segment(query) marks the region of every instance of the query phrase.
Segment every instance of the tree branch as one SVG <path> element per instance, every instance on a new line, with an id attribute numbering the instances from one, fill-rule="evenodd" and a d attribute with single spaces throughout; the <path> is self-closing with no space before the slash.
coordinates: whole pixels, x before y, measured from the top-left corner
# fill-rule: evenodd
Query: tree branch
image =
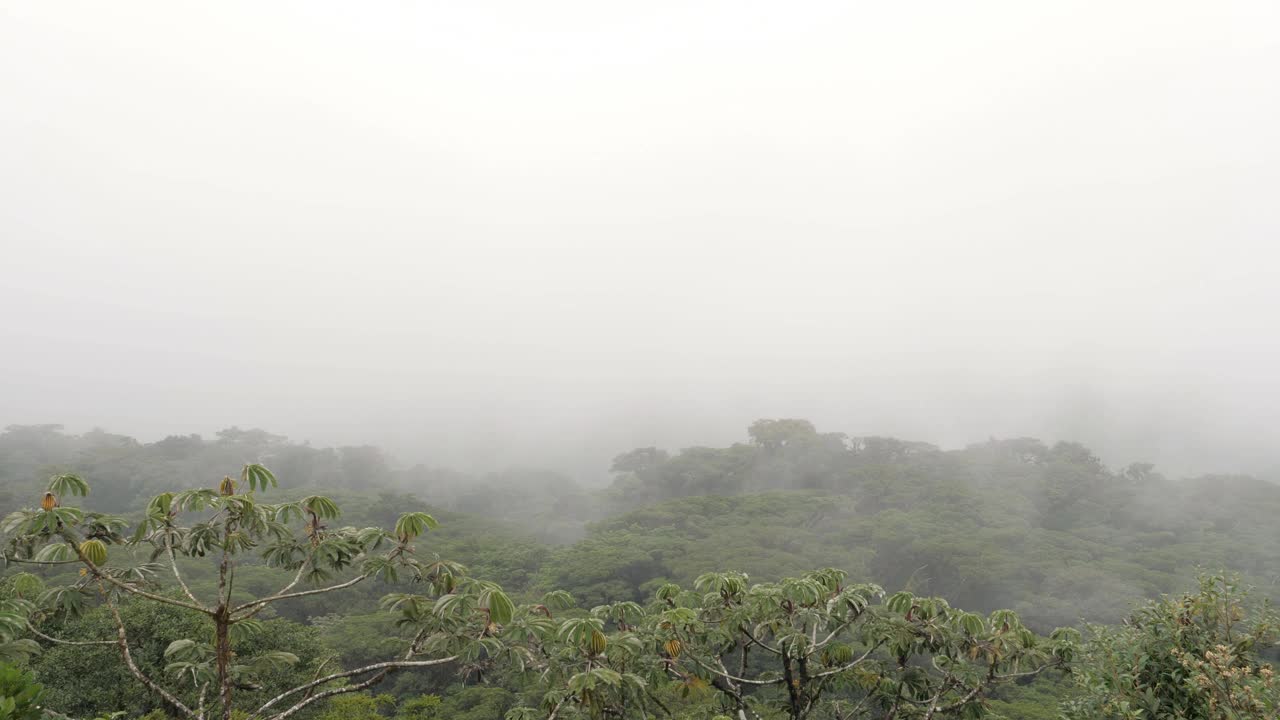
<path id="1" fill-rule="evenodd" d="M 364 687 L 368 687 L 379 682 L 392 670 L 402 667 L 423 667 L 448 663 L 456 659 L 456 655 L 447 658 L 429 661 L 413 661 L 412 657 L 418 652 L 420 644 L 427 633 L 427 628 L 423 627 L 414 637 L 404 655 L 402 660 L 379 663 L 348 671 L 332 674 L 326 677 L 314 679 L 310 682 L 286 691 L 268 701 L 250 716 L 250 720 L 256 718 L 277 702 L 296 693 L 306 691 L 304 698 L 287 712 L 295 712 L 314 701 L 311 691 L 329 682 L 339 679 L 377 670 L 382 670 Z M 276 715 L 273 720 L 279 720 L 288 715 Z M 328 661 L 321 665 L 322 669 Z"/>
<path id="2" fill-rule="evenodd" d="M 77 646 L 104 645 L 116 644 L 117 640 L 74 641 L 66 640 L 47 635 L 36 629 L 35 626 L 28 621 L 28 630 L 38 637 L 52 643 L 59 644 Z"/>
<path id="3" fill-rule="evenodd" d="M 183 601 L 144 591 L 104 573 L 101 569 L 86 560 L 85 563 L 94 574 L 99 578 L 130 593 L 158 602 L 181 607 L 208 615 L 213 614 L 203 607 Z"/>
<path id="4" fill-rule="evenodd" d="M 954 678 L 949 678 L 942 683 L 937 691 L 928 701 L 928 709 L 923 720 L 932 720 L 937 712 L 945 712 L 938 704 L 942 697 L 956 684 Z M 980 684 L 974 691 L 958 702 L 962 706 L 971 700 L 983 685 Z"/>
<path id="5" fill-rule="evenodd" d="M 368 578 L 371 574 L 365 573 L 343 583 L 323 588 L 289 593 L 277 594 L 246 603 L 232 609 L 232 613 L 240 612 L 248 609 L 282 600 L 330 592 L 351 587 Z M 241 620 L 245 618 L 237 618 Z"/>
<path id="6" fill-rule="evenodd" d="M 305 558 L 292 580 L 285 586 L 269 597 L 283 596 L 287 593 L 300 582 L 306 571 L 312 564 L 314 557 L 314 548 L 311 553 Z M 237 622 L 249 619 L 256 615 L 273 601 L 267 600 L 258 605 L 245 615 L 239 618 L 234 618 Z M 232 613 L 238 612 L 241 608 L 232 609 Z"/>
<path id="7" fill-rule="evenodd" d="M 399 660 L 376 663 L 352 670 L 332 674 L 289 690 L 271 699 L 257 710 L 251 717 L 257 717 L 277 702 L 291 695 L 309 690 L 333 681 L 369 672 L 379 671 L 372 677 L 355 685 L 331 689 L 305 698 L 289 708 L 275 715 L 271 716 L 271 720 L 283 720 L 314 702 L 331 696 L 363 690 L 381 681 L 390 672 L 397 669 L 431 667 L 453 662 L 458 656 L 450 656 L 445 658 L 421 661 Z"/>
<path id="8" fill-rule="evenodd" d="M 1035 670 L 1001 675 L 992 674 L 988 676 L 988 682 L 981 682 L 961 698 L 945 706 L 932 708 L 927 717 L 932 717 L 936 712 L 945 714 L 961 708 L 970 702 L 980 693 L 998 683 L 1020 678 L 1037 676 L 1047 670 L 1059 666 L 1059 661 L 1043 665 Z"/>
<path id="9" fill-rule="evenodd" d="M 103 595 L 117 628 L 117 639 L 116 643 L 120 649 L 123 660 L 130 671 L 143 685 L 160 696 L 174 707 L 193 720 L 199 720 L 199 715 L 184 704 L 175 696 L 142 672 L 133 659 L 129 646 L 124 622 L 115 603 L 103 588 Z"/>
<path id="10" fill-rule="evenodd" d="M 210 611 L 201 606 L 141 590 L 131 585 L 109 575 L 101 568 L 93 563 L 81 552 L 78 544 L 68 530 L 63 530 L 61 535 L 93 576 L 128 592 L 154 601 L 181 607 L 208 615 L 213 615 Z"/>
<path id="11" fill-rule="evenodd" d="M 172 543 L 172 535 L 168 532 L 166 527 L 165 540 L 165 545 L 174 577 L 177 581 L 184 593 L 191 602 L 204 608 L 204 606 L 194 595 L 184 580 L 180 572 Z"/>
<path id="12" fill-rule="evenodd" d="M 854 618 L 838 625 L 836 629 L 835 629 L 820 642 L 814 642 L 813 647 L 815 650 L 823 648 L 829 643 L 841 632 L 853 625 L 857 618 Z"/>
<path id="13" fill-rule="evenodd" d="M 813 675 L 812 679 L 821 679 L 842 673 L 855 667 L 864 661 L 885 642 L 879 641 L 868 649 L 865 653 L 844 666 Z"/>
<path id="14" fill-rule="evenodd" d="M 744 626 L 740 626 L 739 629 L 743 634 L 747 638 L 753 643 L 767 651 L 775 655 L 782 655 L 781 651 L 765 644 L 753 636 Z"/>
<path id="15" fill-rule="evenodd" d="M 693 657 L 689 657 L 693 662 L 704 669 L 729 680 L 740 683 L 756 686 L 764 686 L 780 684 L 784 683 L 784 678 L 780 677 L 772 680 L 756 680 L 738 677 L 731 674 L 725 671 L 719 670 Z"/>

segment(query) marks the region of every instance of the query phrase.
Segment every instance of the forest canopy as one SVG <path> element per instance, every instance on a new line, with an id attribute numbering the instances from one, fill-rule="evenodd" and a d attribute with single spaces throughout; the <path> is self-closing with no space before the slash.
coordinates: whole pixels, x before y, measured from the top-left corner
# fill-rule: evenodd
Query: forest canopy
<path id="1" fill-rule="evenodd" d="M 13 668 L 1 681 L 41 690 L 45 709 L 78 718 L 118 712 L 195 718 L 242 711 L 249 717 L 712 717 L 1056 717 L 1060 707 L 1074 717 L 1159 717 L 1165 702 L 1207 713 L 1256 711 L 1275 701 L 1266 660 L 1274 655 L 1271 617 L 1255 603 L 1275 596 L 1280 541 L 1267 523 L 1280 509 L 1280 486 L 1245 477 L 1165 478 L 1147 463 L 1110 469 L 1082 445 L 1018 438 L 946 450 L 924 443 L 821 432 L 805 420 L 755 421 L 743 442 L 728 447 L 640 448 L 617 455 L 607 482 L 584 486 L 549 471 L 519 469 L 480 476 L 425 466 L 400 468 L 374 447 L 311 448 L 261 430 L 227 429 L 211 439 L 176 435 L 150 444 L 101 431 L 72 436 L 56 426 L 13 426 L 0 435 L 0 501 L 6 514 L 3 657 Z M 1108 683 L 1105 667 L 1133 653 L 1184 669 L 1199 684 L 1245 681 L 1207 696 L 1152 681 L 1145 692 Z M 1158 639 L 1161 616 L 1200 629 L 1198 639 Z M 1198 574 L 1230 572 L 1197 587 Z M 1231 629 L 1251 617 L 1248 633 Z"/>

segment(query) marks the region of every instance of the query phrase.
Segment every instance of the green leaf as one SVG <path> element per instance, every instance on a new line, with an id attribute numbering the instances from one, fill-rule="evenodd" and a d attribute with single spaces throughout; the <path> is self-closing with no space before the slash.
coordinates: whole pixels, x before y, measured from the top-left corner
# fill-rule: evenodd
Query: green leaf
<path id="1" fill-rule="evenodd" d="M 895 613 L 904 614 L 911 608 L 914 602 L 914 595 L 907 591 L 901 591 L 889 597 L 885 604 L 886 608 L 890 611 Z"/>
<path id="2" fill-rule="evenodd" d="M 164 492 L 153 497 L 148 503 L 146 510 L 148 515 L 157 514 L 162 515 L 166 515 L 170 512 L 174 498 L 174 494 L 170 492 Z"/>
<path id="3" fill-rule="evenodd" d="M 563 610 L 573 607 L 575 603 L 573 597 L 569 592 L 562 590 L 552 590 L 542 596 L 541 604 L 549 608 L 557 610 Z"/>
<path id="4" fill-rule="evenodd" d="M 247 661 L 247 665 L 257 672 L 262 672 L 272 670 L 278 670 L 299 663 L 298 655 L 282 651 L 269 651 L 256 656 Z"/>
<path id="5" fill-rule="evenodd" d="M 300 504 L 304 509 L 323 519 L 335 519 L 339 517 L 341 513 L 339 508 L 335 502 L 328 498 L 323 496 L 311 496 L 302 500 Z"/>
<path id="6" fill-rule="evenodd" d="M 973 613 L 966 612 L 961 615 L 960 622 L 962 629 L 968 634 L 972 636 L 976 636 L 982 633 L 984 626 L 983 619 L 979 616 Z"/>
<path id="7" fill-rule="evenodd" d="M 89 489 L 88 483 L 79 476 L 74 474 L 58 474 L 51 477 L 48 484 L 48 491 L 60 497 L 69 495 L 80 496 L 87 496 Z"/>
<path id="8" fill-rule="evenodd" d="M 413 539 L 430 529 L 438 528 L 438 522 L 431 516 L 422 512 L 411 512 L 401 515 L 395 526 L 395 533 L 404 541 Z"/>
<path id="9" fill-rule="evenodd" d="M 86 595 L 88 591 L 79 588 L 59 586 L 46 590 L 37 600 L 40 606 L 56 614 L 63 614 L 69 617 L 78 617 L 82 615 L 86 606 Z"/>
<path id="10" fill-rule="evenodd" d="M 241 474 L 241 483 L 247 483 L 251 491 L 260 489 L 265 490 L 268 486 L 273 487 L 277 486 L 277 480 L 273 473 L 264 466 L 256 463 L 244 465 Z"/>
<path id="11" fill-rule="evenodd" d="M 34 560 L 38 562 L 64 562 L 74 558 L 70 546 L 64 543 L 49 544 L 40 549 L 35 555 Z"/>
<path id="12" fill-rule="evenodd" d="M 252 619 L 245 619 L 230 626 L 229 633 L 230 637 L 233 642 L 244 642 L 261 635 L 265 628 L 264 624 L 260 621 Z"/>
<path id="13" fill-rule="evenodd" d="M 487 589 L 480 594 L 479 607 L 488 610 L 491 622 L 501 625 L 509 623 L 514 613 L 514 605 L 510 598 L 505 593 L 498 589 Z"/>
<path id="14" fill-rule="evenodd" d="M 194 640 L 184 638 L 171 642 L 166 648 L 164 652 L 164 657 L 167 658 L 185 655 L 197 645 Z"/>

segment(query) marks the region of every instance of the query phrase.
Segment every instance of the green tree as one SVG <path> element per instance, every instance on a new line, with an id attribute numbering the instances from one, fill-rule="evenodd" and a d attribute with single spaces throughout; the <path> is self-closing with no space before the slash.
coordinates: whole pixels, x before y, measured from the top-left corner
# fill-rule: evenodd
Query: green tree
<path id="1" fill-rule="evenodd" d="M 790 445 L 810 439 L 816 435 L 816 429 L 810 421 L 801 419 L 759 419 L 752 423 L 747 430 L 752 443 L 770 452 L 774 452 Z"/>
<path id="2" fill-rule="evenodd" d="M 370 688 L 398 669 L 436 667 L 484 652 L 470 647 L 510 615 L 511 602 L 497 585 L 470 580 L 456 563 L 423 563 L 414 555 L 414 542 L 437 523 L 421 511 L 401 514 L 393 530 L 328 526 L 341 515 L 338 505 L 324 495 L 273 505 L 260 502 L 257 495 L 277 485 L 276 477 L 262 465 L 248 464 L 236 479 L 227 476 L 214 488 L 160 493 L 147 503 L 131 536 L 124 519 L 64 504 L 63 500 L 89 494 L 89 485 L 77 475 L 59 474 L 52 478 L 38 508 L 13 512 L 2 525 L 9 538 L 6 560 L 48 566 L 79 565 L 81 576 L 69 585 L 45 590 L 35 620 L 81 614 L 89 602 L 99 602 L 110 618 L 115 637 L 96 639 L 61 639 L 32 627 L 39 638 L 56 644 L 85 645 L 113 644 L 130 675 L 174 712 L 192 720 L 214 715 L 230 720 L 237 695 L 260 692 L 270 677 L 299 662 L 298 655 L 284 648 L 256 646 L 250 641 L 269 625 L 255 618 L 268 607 L 288 600 L 342 591 L 373 578 L 395 581 L 403 574 L 431 589 L 432 597 L 413 596 L 412 604 L 425 610 L 401 615 L 414 637 L 395 656 L 354 668 L 329 672 L 321 665 L 310 680 L 256 701 L 248 717 L 281 720 L 325 699 Z M 144 668 L 122 608 L 148 603 L 171 607 L 209 631 L 192 632 L 170 642 L 163 651 L 166 678 Z M 245 600 L 234 594 L 237 569 L 247 562 L 262 562 L 283 572 L 280 589 Z M 217 582 L 211 597 L 199 597 L 185 581 L 178 558 L 215 565 Z M 437 596 L 453 610 L 447 613 L 426 612 Z M 151 561 L 138 562 L 130 547 L 149 550 Z M 171 576 L 167 589 L 157 583 L 161 572 Z"/>
<path id="3" fill-rule="evenodd" d="M 507 714 L 509 719 L 588 717 L 647 717 L 659 709 L 670 712 L 661 697 L 674 688 L 682 698 L 698 698 L 712 691 L 720 697 L 718 708 L 742 720 L 781 716 L 794 720 L 831 716 L 907 720 L 981 716 L 984 698 L 997 684 L 1037 675 L 1070 662 L 1075 646 L 1075 631 L 1059 630 L 1046 640 L 1025 629 L 1013 612 L 999 611 L 986 618 L 951 608 L 945 601 L 898 593 L 879 606 L 880 588 L 866 584 L 845 585 L 845 573 L 828 569 L 773 583 L 751 584 L 741 572 L 710 573 L 698 578 L 692 591 L 664 585 L 648 608 L 629 601 L 596 607 L 587 615 L 555 620 L 530 614 L 507 639 L 527 642 L 524 663 L 545 686 L 540 710 L 525 705 Z"/>
<path id="4" fill-rule="evenodd" d="M 1275 681 L 1273 667 L 1259 658 L 1259 653 L 1276 646 L 1280 620 L 1267 603 L 1250 606 L 1247 592 L 1229 575 L 1202 576 L 1197 592 L 1163 598 L 1143 605 L 1121 627 L 1092 627 L 1094 635 L 1085 647 L 1077 679 L 1084 695 L 1066 705 L 1066 716 L 1075 720 L 1156 720 L 1194 718 L 1198 720 L 1239 720 L 1276 717 L 1280 707 L 1280 682 Z"/>

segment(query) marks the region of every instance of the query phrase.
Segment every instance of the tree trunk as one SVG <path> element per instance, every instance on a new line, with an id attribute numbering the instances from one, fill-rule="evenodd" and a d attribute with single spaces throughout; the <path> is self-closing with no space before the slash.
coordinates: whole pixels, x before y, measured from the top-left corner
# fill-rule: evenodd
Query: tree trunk
<path id="1" fill-rule="evenodd" d="M 216 662 L 222 708 L 222 720 L 231 720 L 232 710 L 232 685 L 230 673 L 231 659 L 231 650 L 229 634 L 230 620 L 230 611 L 224 603 L 214 617 L 216 631 L 215 640 Z"/>
<path id="2" fill-rule="evenodd" d="M 799 683 L 793 672 L 792 661 L 789 655 L 784 651 L 782 658 L 784 675 L 784 679 L 788 692 L 788 698 L 789 702 L 788 706 L 789 716 L 792 720 L 799 720 L 802 716 L 802 710 Z"/>

